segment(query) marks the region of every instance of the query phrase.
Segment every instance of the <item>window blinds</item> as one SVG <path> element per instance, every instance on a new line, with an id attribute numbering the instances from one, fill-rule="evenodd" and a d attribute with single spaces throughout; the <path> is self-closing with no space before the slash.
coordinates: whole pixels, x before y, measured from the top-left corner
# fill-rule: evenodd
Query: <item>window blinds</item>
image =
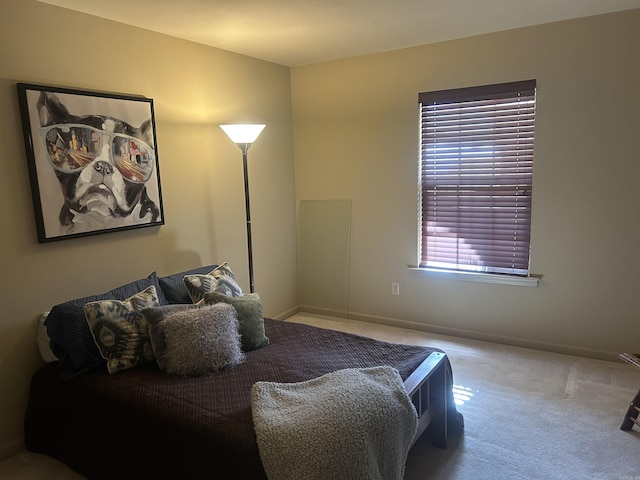
<path id="1" fill-rule="evenodd" d="M 421 115 L 421 253 L 420 266 L 517 275 L 529 275 L 530 236 L 535 107 L 535 80 L 425 93 L 419 95 Z"/>

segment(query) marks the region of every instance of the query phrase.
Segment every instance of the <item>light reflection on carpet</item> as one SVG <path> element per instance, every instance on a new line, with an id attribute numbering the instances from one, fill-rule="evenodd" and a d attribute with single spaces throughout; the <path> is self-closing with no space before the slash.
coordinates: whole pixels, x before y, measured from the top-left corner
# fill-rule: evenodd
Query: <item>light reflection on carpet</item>
<path id="1" fill-rule="evenodd" d="M 457 385 L 453 385 L 452 390 L 453 390 L 454 400 L 455 404 L 459 406 L 471 400 L 474 395 L 471 390 L 471 389 L 463 386 Z"/>

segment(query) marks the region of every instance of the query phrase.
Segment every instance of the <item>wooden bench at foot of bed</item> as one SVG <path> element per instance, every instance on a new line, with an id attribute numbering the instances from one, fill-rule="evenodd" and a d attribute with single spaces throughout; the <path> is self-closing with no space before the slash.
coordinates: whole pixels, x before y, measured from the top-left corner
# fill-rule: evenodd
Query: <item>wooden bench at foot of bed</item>
<path id="1" fill-rule="evenodd" d="M 447 394 L 449 390 L 448 379 L 446 372 L 446 354 L 438 352 L 432 352 L 404 382 L 405 388 L 418 414 L 418 426 L 412 444 L 424 433 L 427 427 L 431 426 L 430 432 L 432 443 L 441 448 L 447 448 Z"/>

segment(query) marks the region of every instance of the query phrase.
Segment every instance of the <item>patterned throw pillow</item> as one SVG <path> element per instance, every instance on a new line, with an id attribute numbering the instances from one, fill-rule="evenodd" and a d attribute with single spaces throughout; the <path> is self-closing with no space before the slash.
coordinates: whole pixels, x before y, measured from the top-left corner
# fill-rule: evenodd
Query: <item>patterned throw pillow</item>
<path id="1" fill-rule="evenodd" d="M 102 294 L 74 299 L 54 306 L 51 310 L 45 321 L 47 332 L 50 338 L 50 346 L 52 351 L 59 360 L 57 364 L 57 370 L 62 379 L 68 379 L 93 369 L 105 369 L 105 362 L 96 345 L 87 324 L 84 309 L 85 303 L 103 300 L 123 300 L 153 285 L 156 289 L 159 301 L 163 305 L 167 303 L 158 282 L 157 272 L 153 272 L 148 277 L 120 286 Z"/>
<path id="2" fill-rule="evenodd" d="M 217 292 L 232 297 L 240 297 L 244 293 L 238 284 L 233 273 L 228 264 L 225 262 L 206 275 L 199 274 L 187 275 L 184 276 L 184 282 L 193 303 L 197 303 L 203 298 L 206 293 L 213 292 Z"/>
<path id="3" fill-rule="evenodd" d="M 186 304 L 193 302 L 185 285 L 184 278 L 187 275 L 208 274 L 219 265 L 210 265 L 193 268 L 189 270 L 157 278 L 163 292 L 169 304 Z"/>
<path id="4" fill-rule="evenodd" d="M 244 360 L 244 355 L 241 349 L 236 312 L 230 305 L 218 304 L 192 309 L 179 311 L 170 315 L 159 324 L 159 329 L 166 342 L 166 351 L 159 354 L 158 360 L 162 370 L 169 374 L 193 376 L 199 375 L 212 374 L 240 363 Z"/>
<path id="5" fill-rule="evenodd" d="M 237 297 L 231 297 L 215 292 L 210 292 L 205 294 L 203 300 L 198 304 L 210 304 L 227 303 L 233 306 L 237 313 L 239 324 L 239 331 L 241 336 L 242 348 L 245 352 L 258 349 L 269 344 L 269 339 L 265 334 L 264 320 L 261 299 L 257 293 L 252 293 Z"/>
<path id="6" fill-rule="evenodd" d="M 112 374 L 133 368 L 142 363 L 153 361 L 154 357 L 149 338 L 148 329 L 142 312 L 144 308 L 160 306 L 155 286 L 149 286 L 147 289 L 122 301 L 116 300 L 105 300 L 87 303 L 84 308 L 88 326 L 101 355 L 107 362 L 108 373 Z"/>

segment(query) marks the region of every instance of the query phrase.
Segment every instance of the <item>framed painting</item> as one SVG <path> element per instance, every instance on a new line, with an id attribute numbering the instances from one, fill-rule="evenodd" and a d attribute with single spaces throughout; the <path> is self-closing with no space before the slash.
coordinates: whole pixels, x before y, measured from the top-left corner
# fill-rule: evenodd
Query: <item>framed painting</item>
<path id="1" fill-rule="evenodd" d="M 77 90 L 48 86 L 18 83 L 17 88 L 23 128 L 39 243 L 135 228 L 164 225 L 153 100 L 148 97 Z"/>

